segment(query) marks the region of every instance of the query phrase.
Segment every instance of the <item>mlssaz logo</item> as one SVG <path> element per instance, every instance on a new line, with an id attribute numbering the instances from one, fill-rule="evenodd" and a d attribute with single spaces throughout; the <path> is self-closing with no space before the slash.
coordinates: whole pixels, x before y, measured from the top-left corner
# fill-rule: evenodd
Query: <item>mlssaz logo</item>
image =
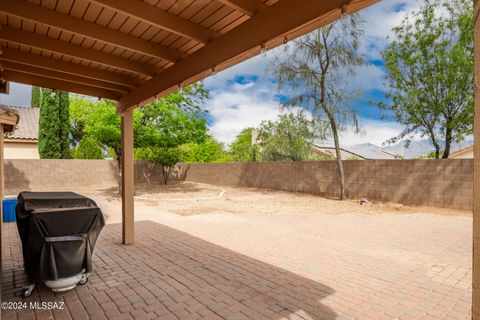
<path id="1" fill-rule="evenodd" d="M 49 310 L 58 309 L 63 310 L 64 308 L 65 303 L 63 302 L 44 302 L 36 301 L 34 302 L 30 302 L 30 309 L 39 310 Z"/>

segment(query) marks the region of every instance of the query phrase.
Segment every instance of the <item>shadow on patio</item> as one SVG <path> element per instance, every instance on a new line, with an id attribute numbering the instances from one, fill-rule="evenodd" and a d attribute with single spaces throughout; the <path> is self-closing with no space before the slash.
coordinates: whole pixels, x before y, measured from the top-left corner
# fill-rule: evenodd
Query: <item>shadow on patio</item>
<path id="1" fill-rule="evenodd" d="M 27 301 L 65 301 L 65 310 L 40 310 L 2 311 L 2 319 L 60 319 L 159 319 L 256 319 L 336 319 L 336 313 L 321 303 L 322 299 L 333 293 L 333 289 L 285 270 L 245 256 L 168 227 L 149 221 L 136 222 L 136 244 L 132 246 L 121 246 L 121 224 L 107 225 L 103 231 L 95 249 L 94 262 L 94 273 L 87 284 L 65 293 L 54 294 L 45 287 L 38 287 Z M 21 256 L 21 248 L 15 224 L 4 224 L 3 237 L 3 301 L 20 301 L 19 292 L 25 281 Z"/>

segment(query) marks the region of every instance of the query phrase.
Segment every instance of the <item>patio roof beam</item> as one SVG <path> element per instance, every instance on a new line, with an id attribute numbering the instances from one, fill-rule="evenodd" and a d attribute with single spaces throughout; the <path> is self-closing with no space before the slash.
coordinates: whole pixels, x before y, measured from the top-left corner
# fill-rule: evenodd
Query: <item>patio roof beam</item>
<path id="1" fill-rule="evenodd" d="M 261 12 L 231 31 L 216 39 L 186 58 L 147 81 L 120 99 L 117 111 L 121 113 L 129 108 L 138 106 L 151 100 L 156 96 L 160 96 L 170 93 L 181 85 L 188 84 L 192 78 L 200 78 L 221 64 L 238 57 L 256 48 L 260 51 L 260 46 L 264 46 L 269 40 L 278 38 L 291 31 L 318 21 L 320 17 L 326 17 L 325 23 L 339 18 L 341 14 L 341 7 L 348 4 L 349 0 L 332 0 L 328 1 L 308 0 L 282 0 Z M 377 0 L 362 1 L 363 8 L 378 1 Z M 319 27 L 314 24 L 314 28 Z"/>
<path id="2" fill-rule="evenodd" d="M 60 80 L 53 79 L 46 77 L 8 70 L 3 70 L 0 74 L 4 80 L 33 85 L 41 87 L 87 95 L 102 98 L 114 100 L 118 100 L 121 95 L 117 92 L 98 88 Z"/>
<path id="3" fill-rule="evenodd" d="M 203 27 L 188 20 L 148 4 L 139 0 L 122 1 L 114 0 L 92 0 L 92 1 L 101 5 L 134 17 L 142 21 L 168 31 L 195 41 L 205 44 L 221 35 L 207 28 Z"/>
<path id="4" fill-rule="evenodd" d="M 221 3 L 251 17 L 252 16 L 266 8 L 265 4 L 259 0 L 216 0 Z"/>
<path id="5" fill-rule="evenodd" d="M 71 44 L 67 42 L 44 36 L 39 35 L 14 28 L 6 26 L 2 26 L 0 30 L 0 40 L 4 40 L 12 43 L 30 46 L 39 49 L 65 55 L 71 57 L 79 58 L 87 61 L 97 63 L 118 69 L 137 73 L 150 76 L 156 73 L 152 66 L 136 62 L 132 60 L 121 57 L 115 55 L 76 45 Z"/>
<path id="6" fill-rule="evenodd" d="M 75 83 L 113 91 L 117 92 L 120 94 L 124 94 L 128 92 L 130 88 L 123 86 L 106 82 L 99 80 L 91 79 L 76 75 L 60 72 L 39 67 L 30 66 L 14 62 L 6 61 L 1 61 L 0 64 L 3 69 L 29 74 L 36 75 L 53 79 L 66 81 Z"/>
<path id="7" fill-rule="evenodd" d="M 115 73 L 88 67 L 83 65 L 71 63 L 65 61 L 49 58 L 41 55 L 37 55 L 8 48 L 1 48 L 0 53 L 0 61 L 9 61 L 23 64 L 28 66 L 37 67 L 84 77 L 133 88 L 139 83 L 134 78 L 125 76 Z"/>
<path id="8" fill-rule="evenodd" d="M 101 41 L 110 44 L 135 52 L 145 55 L 162 59 L 171 62 L 175 62 L 185 55 L 171 48 L 150 42 L 134 36 L 99 25 L 65 14 L 22 0 L 9 0 L 7 1 L 0 1 L 0 12 L 45 25 L 86 37 L 95 40 Z"/>

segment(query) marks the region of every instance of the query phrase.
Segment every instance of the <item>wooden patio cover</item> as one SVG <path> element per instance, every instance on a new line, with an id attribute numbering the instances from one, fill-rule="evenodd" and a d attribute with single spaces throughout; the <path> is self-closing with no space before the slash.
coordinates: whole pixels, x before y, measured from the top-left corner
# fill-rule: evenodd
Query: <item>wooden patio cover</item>
<path id="1" fill-rule="evenodd" d="M 130 244 L 134 242 L 133 205 L 133 136 L 132 109 L 137 107 L 258 54 L 265 49 L 270 49 L 340 18 L 345 13 L 353 13 L 374 3 L 379 0 L 125 0 L 0 0 L 0 81 L 10 81 L 94 96 L 118 101 L 117 110 L 122 116 L 122 131 L 123 159 L 122 172 L 123 194 L 123 243 Z M 474 267 L 474 278 L 479 279 L 479 267 Z M 473 313 L 480 317 L 478 303 Z M 478 251 L 473 257 L 480 264 Z M 475 203 L 480 205 L 480 196 L 476 196 Z M 476 155 L 480 155 L 480 146 L 476 146 Z M 480 300 L 477 288 L 473 296 Z M 476 178 L 476 184 L 480 182 L 480 173 Z M 478 218 L 475 229 L 480 229 Z M 477 231 L 473 237 L 479 241 Z M 478 20 L 475 28 L 478 36 Z"/>

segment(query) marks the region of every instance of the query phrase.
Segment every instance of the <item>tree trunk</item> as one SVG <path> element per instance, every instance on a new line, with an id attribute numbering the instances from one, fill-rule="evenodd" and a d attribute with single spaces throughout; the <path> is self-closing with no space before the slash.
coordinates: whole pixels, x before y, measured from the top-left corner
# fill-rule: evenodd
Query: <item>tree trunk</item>
<path id="1" fill-rule="evenodd" d="M 451 128 L 447 128 L 446 130 L 445 143 L 445 147 L 444 152 L 442 158 L 444 159 L 448 159 L 450 153 L 451 143 L 452 139 L 453 131 Z"/>
<path id="2" fill-rule="evenodd" d="M 439 144 L 435 142 L 434 144 L 435 150 L 435 159 L 439 159 L 440 157 L 440 148 Z"/>
<path id="3" fill-rule="evenodd" d="M 434 144 L 435 152 L 435 159 L 439 159 L 440 157 L 440 147 L 438 143 L 433 135 L 431 135 L 431 139 L 433 146 Z"/>
<path id="4" fill-rule="evenodd" d="M 339 139 L 336 124 L 334 118 L 330 119 L 332 131 L 332 133 L 334 140 L 335 148 L 337 163 L 340 182 L 340 200 L 345 200 L 346 198 L 345 178 L 343 164 L 341 154 Z"/>
<path id="5" fill-rule="evenodd" d="M 162 168 L 163 176 L 164 180 L 164 184 L 167 185 L 173 168 L 173 166 L 167 166 L 163 165 L 161 166 Z"/>

